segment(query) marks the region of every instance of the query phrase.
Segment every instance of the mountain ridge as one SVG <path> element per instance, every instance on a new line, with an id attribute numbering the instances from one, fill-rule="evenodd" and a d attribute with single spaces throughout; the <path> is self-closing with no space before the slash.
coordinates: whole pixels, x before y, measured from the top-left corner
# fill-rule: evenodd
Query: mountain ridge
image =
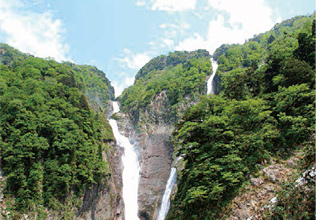
<path id="1" fill-rule="evenodd" d="M 177 168 L 178 180 L 171 197 L 171 208 L 166 219 L 239 219 L 251 217 L 251 211 L 243 212 L 243 192 L 265 182 L 269 184 L 277 179 L 276 167 L 281 169 L 280 173 L 293 171 L 301 173 L 315 165 L 314 135 L 315 99 L 315 15 L 296 17 L 275 25 L 271 30 L 253 37 L 243 44 L 223 45 L 217 49 L 213 55 L 219 66 L 214 79 L 215 95 L 206 96 L 206 81 L 212 72 L 211 55 L 205 50 L 186 52 L 177 51 L 154 58 L 141 68 L 136 75 L 134 85 L 126 89 L 118 99 L 122 111 L 114 115 L 122 132 L 132 140 L 138 150 L 142 168 L 139 195 L 139 217 L 143 220 L 156 219 L 172 161 L 179 156 L 183 157 Z M 114 89 L 103 72 L 89 65 L 77 65 L 69 62 L 59 63 L 53 60 L 37 58 L 31 55 L 21 53 L 5 44 L 0 44 L 0 100 L 1 124 L 0 128 L 2 181 L 1 214 L 8 218 L 22 218 L 27 211 L 31 217 L 42 219 L 49 217 L 72 219 L 124 219 L 124 206 L 122 196 L 121 162 L 122 150 L 116 143 L 107 120 L 111 112 L 111 102 L 114 98 Z M 308 219 L 313 219 L 314 186 L 311 180 L 288 199 L 293 182 L 275 188 L 278 198 L 275 208 L 258 213 L 252 217 L 273 219 L 304 216 Z M 294 213 L 290 209 L 296 206 L 301 199 L 302 209 Z M 235 205 L 242 209 L 234 213 L 231 208 Z M 298 155 L 297 160 L 291 157 L 296 150 Z M 304 197 L 304 188 L 309 193 Z M 288 164 L 295 163 L 295 169 Z M 255 210 L 259 208 L 250 204 Z M 267 198 L 273 194 L 267 193 Z"/>

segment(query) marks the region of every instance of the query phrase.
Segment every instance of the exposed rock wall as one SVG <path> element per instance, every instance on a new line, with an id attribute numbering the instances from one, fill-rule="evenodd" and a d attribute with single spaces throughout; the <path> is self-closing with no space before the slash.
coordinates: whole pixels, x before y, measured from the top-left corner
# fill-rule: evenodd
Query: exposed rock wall
<path id="1" fill-rule="evenodd" d="M 95 220 L 124 220 L 124 204 L 122 194 L 122 168 L 121 157 L 123 153 L 122 148 L 118 146 L 114 143 L 111 143 L 111 150 L 103 155 L 104 160 L 108 162 L 110 170 L 109 169 L 110 174 L 103 184 L 93 185 L 90 189 L 86 189 L 84 196 L 82 205 L 79 211 L 80 215 L 79 215 L 78 219 Z"/>
<path id="2" fill-rule="evenodd" d="M 78 211 L 77 215 L 77 219 L 96 220 L 124 220 L 124 203 L 122 193 L 123 182 L 122 181 L 122 175 L 123 167 L 122 163 L 121 158 L 123 154 L 123 148 L 117 145 L 115 140 L 104 140 L 107 150 L 103 152 L 103 160 L 107 162 L 109 168 L 109 172 L 107 177 L 103 183 L 94 185 L 90 188 L 86 189 L 83 197 L 82 204 Z M 108 106 L 106 111 L 101 110 L 101 108 L 94 102 L 89 101 L 90 108 L 97 112 L 102 114 L 103 121 L 110 117 L 113 111 L 111 102 L 109 102 Z"/>
<path id="3" fill-rule="evenodd" d="M 172 130 L 171 128 L 165 125 L 161 125 L 163 126 L 155 127 L 153 133 L 146 136 L 143 141 L 141 146 L 139 144 L 140 150 L 140 158 L 141 168 L 139 188 L 139 207 L 140 217 L 143 217 L 143 219 L 156 219 L 158 214 L 159 208 L 169 174 L 171 162 L 172 150 L 170 144 L 170 138 Z"/>
<path id="4" fill-rule="evenodd" d="M 272 159 L 271 160 L 270 164 L 264 164 L 257 177 L 250 176 L 250 184 L 246 185 L 240 192 L 233 200 L 231 205 L 226 210 L 229 214 L 224 219 L 231 219 L 238 220 L 251 218 L 252 219 L 262 219 L 255 216 L 263 209 L 268 206 L 269 202 L 275 198 L 277 190 L 280 190 L 283 184 L 289 182 L 293 181 L 294 173 L 299 173 L 298 169 L 297 171 L 300 155 L 301 154 L 297 154 L 284 161 L 280 160 L 277 162 Z"/>
<path id="5" fill-rule="evenodd" d="M 145 111 L 139 112 L 137 119 L 136 121 L 134 115 L 126 115 L 121 113 L 117 114 L 118 118 L 118 123 L 121 133 L 122 131 L 126 137 L 127 135 L 137 148 L 141 168 L 140 175 L 138 203 L 139 207 L 139 215 L 140 219 L 151 220 L 157 218 L 159 208 L 169 174 L 170 168 L 172 161 L 172 148 L 170 142 L 171 134 L 173 130 L 173 124 L 174 124 L 170 118 L 170 110 L 167 96 L 165 91 L 161 92 L 162 93 L 157 94 Z"/>

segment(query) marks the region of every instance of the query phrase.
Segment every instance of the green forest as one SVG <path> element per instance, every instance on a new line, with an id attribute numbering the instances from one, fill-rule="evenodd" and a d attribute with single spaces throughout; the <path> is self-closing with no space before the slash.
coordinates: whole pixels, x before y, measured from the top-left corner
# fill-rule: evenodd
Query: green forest
<path id="1" fill-rule="evenodd" d="M 124 112 L 130 112 L 136 119 L 138 112 L 145 109 L 156 95 L 165 90 L 168 98 L 168 106 L 165 106 L 166 111 L 169 111 L 165 119 L 167 121 L 175 123 L 179 117 L 179 108 L 186 102 L 198 100 L 200 96 L 206 93 L 206 78 L 210 75 L 212 68 L 209 53 L 205 50 L 198 50 L 191 52 L 182 52 L 178 51 L 168 54 L 168 56 L 162 55 L 153 59 L 144 66 L 140 70 L 136 75 L 134 85 L 126 89 L 119 98 L 121 105 L 121 110 Z"/>
<path id="2" fill-rule="evenodd" d="M 166 220 L 196 220 L 227 219 L 226 208 L 231 204 L 233 199 L 249 181 L 250 176 L 256 174 L 260 168 L 257 164 L 264 164 L 272 158 L 286 157 L 296 150 L 302 152 L 300 167 L 302 172 L 312 167 L 315 162 L 315 15 L 295 17 L 275 25 L 273 29 L 249 39 L 243 44 L 223 44 L 211 55 L 205 50 L 171 52 L 154 58 L 141 68 L 136 75 L 134 85 L 124 90 L 121 96 L 117 98 L 122 112 L 127 114 L 137 126 L 140 112 L 145 112 L 158 94 L 165 92 L 167 99 L 163 111 L 163 122 L 175 127 L 171 140 L 173 148 L 173 158 L 183 157 L 183 169 L 178 169 L 177 188 Z M 52 59 L 44 59 L 20 52 L 6 44 L 0 44 L 0 146 L 1 184 L 7 211 L 12 219 L 21 219 L 23 213 L 35 213 L 38 219 L 47 219 L 48 210 L 54 210 L 66 219 L 74 219 L 81 204 L 84 192 L 94 185 L 105 184 L 110 177 L 110 165 L 103 156 L 112 148 L 109 143 L 115 140 L 106 116 L 110 109 L 110 100 L 114 100 L 114 89 L 104 73 L 95 67 L 87 65 L 79 65 L 69 62 L 57 62 Z M 315 186 L 306 194 L 303 188 L 293 191 L 294 186 L 290 184 L 283 187 L 277 194 L 279 202 L 274 210 L 263 214 L 265 219 L 315 219 Z M 214 80 L 215 94 L 206 95 L 206 81 L 213 72 L 211 58 L 215 59 L 219 65 Z M 300 209 L 293 208 L 300 204 Z M 310 187 L 315 183 L 309 182 Z"/>
<path id="3" fill-rule="evenodd" d="M 176 155 L 184 157 L 185 167 L 179 174 L 178 181 L 178 190 L 167 218 L 171 220 L 196 219 L 225 219 L 225 210 L 242 187 L 248 180 L 250 175 L 255 173 L 259 169 L 256 165 L 272 157 L 284 156 L 296 149 L 302 149 L 304 155 L 301 165 L 302 170 L 309 169 L 315 162 L 315 144 L 314 139 L 315 107 L 315 23 L 314 17 L 296 17 L 276 25 L 272 30 L 254 37 L 241 45 L 223 45 L 213 54 L 219 65 L 217 74 L 218 86 L 217 91 L 219 95 L 213 95 L 202 97 L 200 102 L 188 110 L 177 124 L 173 136 Z M 289 187 L 278 196 L 282 203 L 275 211 L 266 216 L 267 219 L 314 219 L 315 188 L 305 196 L 304 189 L 291 198 L 287 196 L 293 189 Z M 293 215 L 295 204 L 300 204 L 300 209 Z"/>
<path id="4" fill-rule="evenodd" d="M 107 141 L 113 139 L 112 131 L 104 115 L 104 110 L 108 105 L 108 101 L 114 97 L 114 90 L 104 73 L 92 66 L 76 65 L 69 62 L 59 63 L 53 60 L 37 58 L 20 52 L 5 44 L 0 44 L 0 136 L 1 168 L 5 178 L 4 195 L 8 202 L 7 212 L 14 213 L 32 212 L 39 213 L 38 218 L 46 219 L 46 208 L 63 212 L 67 220 L 67 211 L 77 206 L 85 189 L 95 184 L 105 181 L 108 171 L 108 167 L 101 154 L 108 148 Z"/>

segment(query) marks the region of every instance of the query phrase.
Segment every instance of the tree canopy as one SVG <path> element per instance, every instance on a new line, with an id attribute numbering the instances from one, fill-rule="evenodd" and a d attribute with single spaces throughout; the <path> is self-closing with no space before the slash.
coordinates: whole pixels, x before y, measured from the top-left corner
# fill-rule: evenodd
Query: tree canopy
<path id="1" fill-rule="evenodd" d="M 94 184 L 103 182 L 108 172 L 108 167 L 103 158 L 102 152 L 107 149 L 106 141 L 114 138 L 111 129 L 101 110 L 113 96 L 114 91 L 109 81 L 102 72 L 91 66 L 82 66 L 69 63 L 61 63 L 48 59 L 42 59 L 21 53 L 5 44 L 0 44 L 0 50 L 2 54 L 0 68 L 0 135 L 1 169 L 6 178 L 4 193 L 6 197 L 15 199 L 10 209 L 20 211 L 32 211 L 36 208 L 43 207 L 58 209 L 64 207 L 64 202 L 70 198 L 74 201 L 81 197 L 84 189 L 90 187 Z M 97 101 L 100 107 L 99 112 L 92 111 L 90 103 Z"/>
<path id="2" fill-rule="evenodd" d="M 191 52 L 178 52 L 171 53 L 167 56 L 162 55 L 153 59 L 140 69 L 136 76 L 134 85 L 126 89 L 119 98 L 121 105 L 121 110 L 125 112 L 130 112 L 134 114 L 140 110 L 144 110 L 151 102 L 154 97 L 165 90 L 168 98 L 168 106 L 165 107 L 172 110 L 167 119 L 175 122 L 178 118 L 177 113 L 180 105 L 184 102 L 190 100 L 197 100 L 199 96 L 206 93 L 206 78 L 211 74 L 212 68 L 209 53 L 203 49 Z"/>
<path id="3" fill-rule="evenodd" d="M 173 137 L 176 155 L 184 158 L 185 165 L 183 170 L 179 172 L 178 189 L 167 219 L 225 219 L 224 210 L 238 193 L 240 188 L 258 168 L 256 165 L 281 152 L 289 152 L 301 145 L 306 145 L 309 153 L 314 148 L 314 144 L 310 142 L 310 136 L 314 134 L 315 102 L 315 67 L 314 63 L 315 53 L 315 34 L 313 26 L 315 22 L 313 17 L 297 17 L 275 26 L 273 30 L 258 36 L 241 45 L 223 45 L 217 52 L 221 84 L 221 90 L 218 96 L 211 95 L 203 98 L 199 103 L 188 110 L 177 125 Z M 315 162 L 308 152 L 304 163 L 310 167 Z M 309 213 L 309 218 L 313 219 L 313 213 Z M 312 200 L 306 207 L 311 207 Z"/>

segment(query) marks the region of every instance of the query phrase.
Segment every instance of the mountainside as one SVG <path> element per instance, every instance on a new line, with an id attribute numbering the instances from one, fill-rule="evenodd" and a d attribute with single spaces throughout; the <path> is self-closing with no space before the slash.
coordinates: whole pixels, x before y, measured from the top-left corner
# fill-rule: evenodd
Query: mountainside
<path id="1" fill-rule="evenodd" d="M 254 37 L 242 45 L 223 45 L 213 54 L 219 65 L 217 73 L 217 96 L 209 96 L 204 98 L 197 104 L 187 111 L 184 116 L 176 126 L 172 141 L 175 151 L 175 156 L 183 157 L 184 168 L 178 171 L 178 183 L 170 211 L 166 219 L 244 219 L 248 218 L 257 219 L 315 219 L 315 186 L 312 180 L 314 175 L 315 153 L 314 125 L 315 113 L 315 23 L 313 15 L 309 17 L 296 17 L 276 25 L 272 31 Z M 262 212 L 251 195 L 245 200 L 242 192 L 246 195 L 252 187 L 267 202 L 275 196 L 274 190 L 278 192 L 274 202 L 275 209 L 271 208 Z M 305 177 L 306 183 L 300 185 L 293 183 L 285 186 L 281 189 L 282 181 L 294 181 L 300 175 L 292 175 L 288 172 L 303 173 L 307 168 L 312 178 Z M 297 161 L 293 171 L 293 160 L 300 160 L 300 166 Z M 293 188 L 300 193 L 293 193 Z M 292 208 L 299 204 L 300 208 Z M 261 188 L 261 184 L 267 184 Z"/>
<path id="2" fill-rule="evenodd" d="M 58 63 L 53 60 L 36 58 L 31 55 L 24 54 L 5 44 L 0 44 L 0 133 L 1 167 L 2 180 L 1 187 L 4 196 L 1 200 L 1 214 L 7 218 L 20 219 L 23 213 L 27 213 L 28 218 L 45 219 L 49 217 L 70 219 L 90 211 L 93 219 L 103 212 L 101 219 L 113 219 L 122 208 L 121 194 L 119 182 L 120 176 L 114 168 L 117 160 L 113 134 L 105 115 L 109 108 L 109 102 L 114 96 L 114 90 L 104 73 L 92 66 L 85 66 L 68 63 Z M 103 205 L 107 205 L 107 209 L 98 207 L 98 203 L 104 197 L 106 198 Z"/>
<path id="3" fill-rule="evenodd" d="M 171 205 L 166 220 L 252 219 L 315 219 L 315 26 L 315 15 L 295 17 L 278 24 L 271 30 L 247 40 L 244 44 L 221 45 L 212 56 L 204 49 L 190 52 L 173 52 L 153 58 L 136 73 L 134 85 L 124 90 L 121 96 L 117 98 L 121 111 L 112 115 L 112 101 L 114 97 L 114 89 L 103 72 L 92 66 L 38 58 L 21 52 L 5 44 L 0 44 L 0 206 L 1 219 L 92 219 L 123 220 L 125 216 L 122 192 L 122 161 L 123 149 L 117 145 L 107 118 L 111 117 L 117 121 L 120 130 L 136 148 L 141 168 L 138 194 L 139 220 L 153 220 L 157 218 L 171 166 L 177 167 L 177 181 L 171 193 Z M 213 71 L 211 57 L 217 61 L 218 67 L 213 83 L 215 94 L 206 95 L 206 83 Z"/>
<path id="4" fill-rule="evenodd" d="M 144 219 L 156 219 L 163 194 L 169 173 L 171 163 L 173 150 L 170 141 L 171 134 L 174 128 L 174 124 L 178 121 L 185 109 L 198 101 L 200 96 L 206 94 L 206 81 L 212 71 L 210 56 L 208 52 L 204 50 L 199 50 L 192 52 L 178 52 L 170 53 L 166 56 L 162 55 L 151 60 L 137 73 L 134 85 L 126 89 L 119 98 L 121 105 L 120 107 L 123 113 L 117 114 L 121 130 L 125 130 L 125 134 L 134 141 L 139 153 L 141 168 L 141 173 L 139 189 L 139 215 Z"/>
<path id="5" fill-rule="evenodd" d="M 206 93 L 206 80 L 211 73 L 211 67 L 210 56 L 208 52 L 204 50 L 199 50 L 191 52 L 177 52 L 171 53 L 167 56 L 162 55 L 151 60 L 136 74 L 134 85 L 124 90 L 122 94 L 119 98 L 121 105 L 121 111 L 130 113 L 134 118 L 134 122 L 139 124 L 139 116 L 138 114 L 148 108 L 152 101 L 159 93 L 166 92 L 167 102 L 165 106 L 166 113 L 160 118 L 166 122 L 174 122 L 178 120 L 180 111 L 178 111 L 181 105 L 186 105 L 190 102 L 197 100 L 199 96 Z M 152 116 L 151 120 L 155 123 L 155 116 Z"/>
<path id="6" fill-rule="evenodd" d="M 215 79 L 216 94 L 218 94 L 220 90 L 225 90 L 226 95 L 234 89 L 229 90 L 228 87 L 239 82 L 242 78 L 240 73 L 248 69 L 256 69 L 267 63 L 268 56 L 274 54 L 280 56 L 280 58 L 290 57 L 292 52 L 298 45 L 298 41 L 299 33 L 302 33 L 300 39 L 307 31 L 307 29 L 311 29 L 313 16 L 309 17 L 303 16 L 298 16 L 275 25 L 274 28 L 264 33 L 256 35 L 245 43 L 241 45 L 237 44 L 229 45 L 225 44 L 218 48 L 213 54 L 214 58 L 218 63 L 218 70 Z M 309 54 L 311 54 L 308 59 L 309 64 L 313 67 L 315 64 L 312 47 L 310 44 Z M 238 91 L 231 93 L 233 94 L 242 96 L 244 94 L 234 94 L 237 92 L 246 92 L 238 90 Z M 225 82 L 220 83 L 221 76 L 223 76 Z M 257 87 L 253 86 L 254 91 Z M 309 30 L 310 34 L 313 30 Z M 251 78 L 249 75 L 247 78 Z M 221 88 L 222 85 L 225 88 Z"/>

